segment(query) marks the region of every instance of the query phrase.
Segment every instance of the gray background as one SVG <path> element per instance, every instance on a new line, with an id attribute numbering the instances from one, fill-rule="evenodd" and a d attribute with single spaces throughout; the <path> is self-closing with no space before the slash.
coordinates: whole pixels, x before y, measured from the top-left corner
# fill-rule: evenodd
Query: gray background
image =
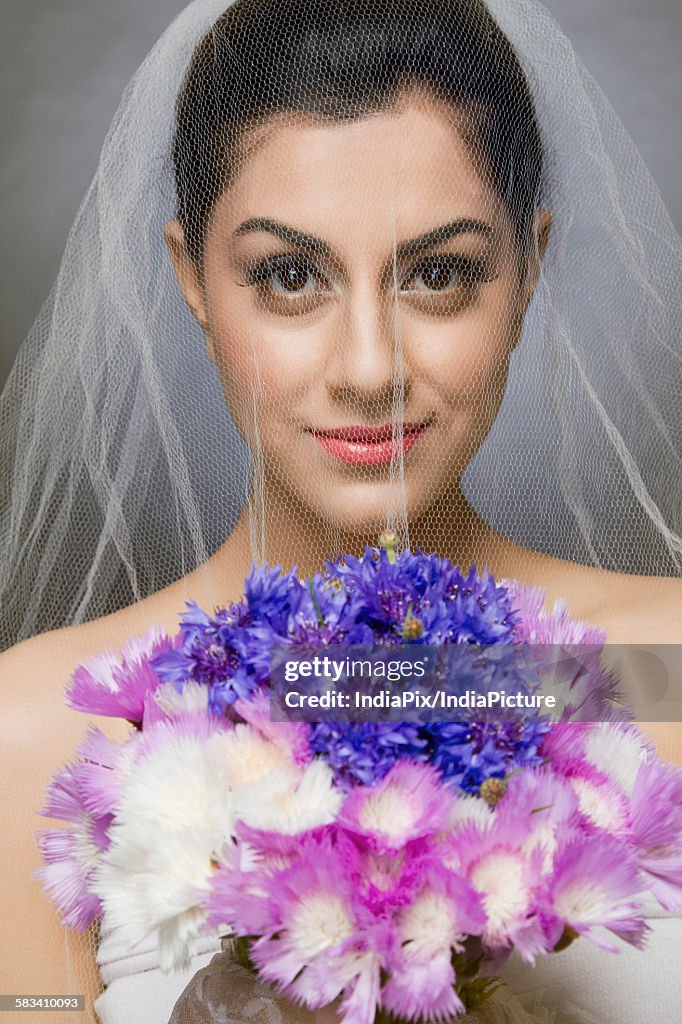
<path id="1" fill-rule="evenodd" d="M 0 170 L 0 246 L 2 273 L 0 281 L 0 388 L 4 382 L 17 349 L 54 280 L 68 231 L 82 196 L 94 172 L 100 147 L 124 86 L 164 28 L 186 3 L 178 0 L 3 0 L 0 39 L 0 137 L 3 143 Z M 675 223 L 682 231 L 682 133 L 680 129 L 682 2 L 678 0 L 545 0 L 611 101 L 638 146 L 659 187 Z"/>

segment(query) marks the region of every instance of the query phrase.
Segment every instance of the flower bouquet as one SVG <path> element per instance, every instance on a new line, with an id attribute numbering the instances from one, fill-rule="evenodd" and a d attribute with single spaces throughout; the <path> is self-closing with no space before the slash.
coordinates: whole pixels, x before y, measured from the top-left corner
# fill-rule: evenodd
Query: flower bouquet
<path id="1" fill-rule="evenodd" d="M 155 629 L 78 667 L 69 683 L 68 700 L 77 711 L 122 717 L 134 725 L 129 741 L 117 746 L 93 728 L 73 761 L 62 768 L 50 787 L 44 813 L 66 824 L 39 834 L 45 864 L 40 873 L 67 926 L 83 930 L 99 916 L 131 946 L 155 932 L 162 970 L 187 965 L 191 941 L 200 934 L 232 937 L 238 959 L 292 1004 L 314 1010 L 335 1004 L 342 1024 L 450 1020 L 484 1005 L 500 984 L 497 973 L 513 949 L 529 964 L 579 939 L 616 952 L 619 939 L 639 947 L 646 938 L 641 899 L 648 890 L 668 909 L 682 906 L 682 772 L 662 763 L 636 728 L 610 711 L 618 681 L 596 660 L 570 684 L 554 722 L 544 715 L 365 721 L 277 721 L 271 714 L 270 673 L 272 648 L 366 643 L 414 652 L 420 645 L 494 647 L 511 655 L 523 643 L 602 645 L 604 634 L 569 619 L 564 603 L 545 613 L 542 592 L 474 570 L 467 574 L 435 555 L 397 550 L 390 534 L 361 556 L 329 560 L 321 573 L 303 580 L 278 568 L 251 568 L 242 600 L 208 613 L 190 601 L 173 638 Z"/>

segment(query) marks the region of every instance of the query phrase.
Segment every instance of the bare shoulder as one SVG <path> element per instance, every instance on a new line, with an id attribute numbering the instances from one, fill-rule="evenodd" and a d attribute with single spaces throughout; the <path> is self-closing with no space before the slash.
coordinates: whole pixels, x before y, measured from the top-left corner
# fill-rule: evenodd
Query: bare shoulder
<path id="1" fill-rule="evenodd" d="M 581 617 L 605 630 L 610 643 L 663 644 L 682 643 L 682 579 L 669 577 L 626 574 L 579 566 L 574 572 L 572 591 Z"/>
<path id="2" fill-rule="evenodd" d="M 84 717 L 66 708 L 65 689 L 75 668 L 81 663 L 106 649 L 118 651 L 129 638 L 141 635 L 156 625 L 172 635 L 177 631 L 186 601 L 193 600 L 209 610 L 216 603 L 226 603 L 240 596 L 244 578 L 235 573 L 230 576 L 220 572 L 220 565 L 209 562 L 162 590 L 134 604 L 92 621 L 47 632 L 23 641 L 0 654 L 0 737 L 7 741 L 9 750 L 17 737 L 23 737 L 39 751 L 38 762 L 46 761 L 42 751 L 58 750 L 66 756 L 72 751 L 74 738 L 84 731 Z M 120 733 L 125 724 L 105 719 L 98 723 L 103 731 Z M 46 748 L 41 742 L 45 732 Z"/>
<path id="3" fill-rule="evenodd" d="M 682 578 L 647 576 L 615 572 L 588 566 L 532 551 L 515 544 L 508 544 L 503 550 L 501 567 L 505 576 L 518 579 L 542 588 L 545 593 L 546 605 L 549 611 L 558 599 L 565 601 L 573 618 L 583 620 L 606 631 L 608 641 L 614 643 L 682 643 Z"/>

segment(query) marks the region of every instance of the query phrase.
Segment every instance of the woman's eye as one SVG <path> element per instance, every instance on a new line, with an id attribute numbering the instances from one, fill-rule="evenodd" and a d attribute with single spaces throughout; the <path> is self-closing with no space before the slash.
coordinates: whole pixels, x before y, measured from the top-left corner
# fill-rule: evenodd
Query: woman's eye
<path id="1" fill-rule="evenodd" d="M 413 267 L 403 286 L 408 291 L 429 294 L 447 293 L 457 289 L 469 288 L 488 279 L 483 262 L 454 255 L 439 255 L 422 260 Z"/>
<path id="2" fill-rule="evenodd" d="M 246 272 L 246 284 L 257 286 L 262 290 L 268 290 L 277 296 L 287 298 L 308 297 L 321 290 L 319 284 L 327 285 L 324 279 L 315 266 L 309 261 L 299 256 L 286 256 L 263 261 L 248 268 Z"/>

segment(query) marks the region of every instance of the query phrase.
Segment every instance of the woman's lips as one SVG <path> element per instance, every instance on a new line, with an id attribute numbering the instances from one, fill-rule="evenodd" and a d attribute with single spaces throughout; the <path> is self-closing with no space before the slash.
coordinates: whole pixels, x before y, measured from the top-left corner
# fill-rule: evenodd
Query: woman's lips
<path id="1" fill-rule="evenodd" d="M 380 465 L 389 463 L 401 453 L 405 456 L 417 443 L 429 426 L 428 422 L 421 423 L 403 423 L 402 437 L 397 436 L 394 444 L 392 424 L 388 424 L 376 427 L 354 426 L 325 431 L 313 431 L 313 435 L 322 448 L 336 458 L 356 466 Z"/>

